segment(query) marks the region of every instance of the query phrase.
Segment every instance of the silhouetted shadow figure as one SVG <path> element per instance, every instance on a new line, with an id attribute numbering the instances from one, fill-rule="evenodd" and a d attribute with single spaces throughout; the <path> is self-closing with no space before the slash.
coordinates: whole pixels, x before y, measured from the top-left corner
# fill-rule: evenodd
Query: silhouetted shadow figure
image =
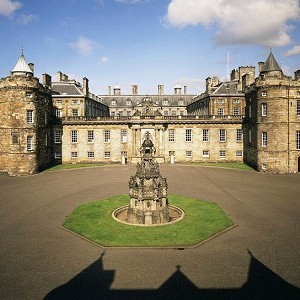
<path id="1" fill-rule="evenodd" d="M 132 290 L 112 290 L 110 287 L 114 280 L 115 270 L 103 270 L 103 253 L 99 259 L 68 282 L 50 292 L 45 298 L 46 300 L 61 299 L 141 299 L 214 299 L 276 299 L 300 299 L 300 289 L 288 283 L 255 258 L 249 250 L 250 258 L 248 279 L 244 285 L 240 288 L 224 289 L 201 289 L 194 285 L 181 271 L 179 265 L 176 270 L 158 289 L 152 290 L 148 289 Z"/>

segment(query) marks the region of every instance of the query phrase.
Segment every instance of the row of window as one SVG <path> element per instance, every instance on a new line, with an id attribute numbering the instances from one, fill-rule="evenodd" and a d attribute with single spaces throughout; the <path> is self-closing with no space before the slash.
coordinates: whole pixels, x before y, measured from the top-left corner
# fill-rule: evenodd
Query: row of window
<path id="1" fill-rule="evenodd" d="M 267 116 L 267 103 L 262 103 L 261 106 L 261 116 Z M 300 100 L 297 100 L 296 105 L 296 115 L 299 116 L 300 116 Z M 251 109 L 251 105 L 249 105 L 248 110 L 248 114 L 250 118 L 252 114 Z"/>
<path id="2" fill-rule="evenodd" d="M 209 150 L 203 150 L 202 152 L 202 156 L 203 158 L 207 158 L 210 157 L 210 153 Z M 87 158 L 91 159 L 95 158 L 95 152 L 92 151 L 88 151 L 87 154 Z M 219 153 L 219 157 L 222 158 L 226 158 L 226 150 L 220 150 Z M 104 151 L 104 153 L 103 157 L 106 158 L 111 158 L 111 151 Z M 189 150 L 188 150 L 184 153 L 186 154 L 186 158 L 192 158 L 193 154 L 192 155 L 193 152 Z M 78 158 L 78 152 L 76 151 L 72 151 L 71 154 L 71 158 L 74 159 Z M 243 151 L 241 150 L 237 150 L 236 153 L 236 157 L 242 157 L 243 155 Z M 61 152 L 56 152 L 55 154 L 55 158 L 61 158 Z M 175 151 L 169 151 L 169 157 L 174 156 L 175 156 Z"/>
<path id="3" fill-rule="evenodd" d="M 267 147 L 268 143 L 268 133 L 266 132 L 262 132 L 261 135 L 261 146 L 263 147 Z M 300 150 L 300 130 L 297 130 L 296 133 L 296 150 Z M 251 144 L 252 140 L 252 132 L 250 128 L 249 133 L 249 141 Z"/>
<path id="4" fill-rule="evenodd" d="M 226 142 L 226 129 L 219 129 L 219 142 Z M 202 132 L 202 141 L 205 142 L 209 142 L 209 129 L 203 129 Z M 236 141 L 238 142 L 242 142 L 243 140 L 243 134 L 242 129 L 236 129 Z M 186 129 L 185 136 L 185 141 L 188 142 L 192 142 L 192 129 Z M 175 140 L 175 129 L 170 129 L 168 130 L 169 138 L 169 142 L 174 142 Z"/>

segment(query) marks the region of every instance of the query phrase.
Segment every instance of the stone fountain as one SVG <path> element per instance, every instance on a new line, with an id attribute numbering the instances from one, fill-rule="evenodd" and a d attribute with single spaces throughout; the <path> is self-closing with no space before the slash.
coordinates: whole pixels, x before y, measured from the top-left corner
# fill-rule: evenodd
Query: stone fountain
<path id="1" fill-rule="evenodd" d="M 150 137 L 150 133 L 148 131 L 145 136 L 146 137 L 142 144 L 140 151 L 141 153 L 141 163 L 137 164 L 136 174 L 130 178 L 129 185 L 129 190 L 130 202 L 127 213 L 127 222 L 134 224 L 143 224 L 148 225 L 166 223 L 170 221 L 167 194 L 167 187 L 168 189 L 166 178 L 160 175 L 159 164 L 154 160 L 153 155 L 155 152 L 155 147 Z"/>

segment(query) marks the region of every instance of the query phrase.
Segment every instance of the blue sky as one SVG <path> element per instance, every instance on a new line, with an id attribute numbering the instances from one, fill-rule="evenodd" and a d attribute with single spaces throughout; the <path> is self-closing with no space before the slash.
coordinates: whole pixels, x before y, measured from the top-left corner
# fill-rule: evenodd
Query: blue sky
<path id="1" fill-rule="evenodd" d="M 131 84 L 139 84 L 139 94 L 157 94 L 157 84 L 165 84 L 165 93 L 173 93 L 173 88 L 178 81 L 180 85 L 188 85 L 188 92 L 195 94 L 203 91 L 205 78 L 216 75 L 223 79 L 227 77 L 227 52 L 230 57 L 230 69 L 248 65 L 257 66 L 257 61 L 265 61 L 271 47 L 285 74 L 292 75 L 294 71 L 300 68 L 300 9 L 298 0 L 120 0 L 0 0 L 0 77 L 6 77 L 13 68 L 19 57 L 23 46 L 26 60 L 35 64 L 35 76 L 40 77 L 44 72 L 52 75 L 55 81 L 58 70 L 81 82 L 83 77 L 90 79 L 90 91 L 96 94 L 106 94 L 108 85 L 114 86 L 118 83 L 122 90 L 122 94 L 130 93 Z"/>

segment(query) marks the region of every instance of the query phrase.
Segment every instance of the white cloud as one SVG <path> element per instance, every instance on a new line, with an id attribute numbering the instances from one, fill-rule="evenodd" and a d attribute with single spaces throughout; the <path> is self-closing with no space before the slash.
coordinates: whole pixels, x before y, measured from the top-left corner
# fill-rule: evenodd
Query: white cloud
<path id="1" fill-rule="evenodd" d="M 32 22 L 38 18 L 38 16 L 36 15 L 32 15 L 30 14 L 28 15 L 23 14 L 19 17 L 18 22 L 19 22 L 24 25 L 26 25 Z"/>
<path id="2" fill-rule="evenodd" d="M 284 53 L 285 56 L 287 56 L 300 55 L 300 45 L 296 45 L 298 46 L 295 46 L 289 50 Z"/>
<path id="3" fill-rule="evenodd" d="M 109 58 L 106 56 L 104 56 L 99 59 L 99 64 L 104 64 L 109 62 Z"/>
<path id="4" fill-rule="evenodd" d="M 165 19 L 166 24 L 177 27 L 193 26 L 200 25 L 210 28 L 217 28 L 214 37 L 215 43 L 219 45 L 238 44 L 258 44 L 270 46 L 283 46 L 289 44 L 291 40 L 289 33 L 293 28 L 288 25 L 288 21 L 300 19 L 300 9 L 298 0 L 246 0 L 217 0 L 213 1 L 201 0 L 172 0 L 168 7 L 168 10 Z"/>
<path id="5" fill-rule="evenodd" d="M 69 43 L 69 46 L 73 49 L 74 49 L 80 54 L 85 56 L 89 56 L 92 55 L 95 49 L 100 47 L 100 45 L 96 42 L 92 40 L 82 36 L 78 36 L 77 41 L 73 43 Z"/>
<path id="6" fill-rule="evenodd" d="M 0 0 L 0 15 L 4 15 L 4 16 L 8 17 L 12 16 L 14 12 L 18 9 L 22 7 L 22 3 L 18 1 L 8 0 Z"/>

